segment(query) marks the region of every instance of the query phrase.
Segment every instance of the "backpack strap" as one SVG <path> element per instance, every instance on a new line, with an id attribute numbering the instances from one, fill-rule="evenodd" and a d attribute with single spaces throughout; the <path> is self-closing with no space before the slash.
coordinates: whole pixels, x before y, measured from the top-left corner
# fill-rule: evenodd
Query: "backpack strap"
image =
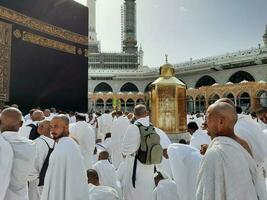
<path id="1" fill-rule="evenodd" d="M 52 148 L 50 148 L 50 147 L 46 140 L 40 137 L 40 139 L 42 139 L 46 144 L 49 149 L 50 151 L 50 149 L 54 149 L 55 145 L 55 140 Z"/>
<path id="2" fill-rule="evenodd" d="M 137 164 L 137 153 L 135 156 L 133 169 L 132 178 L 132 184 L 135 189 L 136 174 Z M 138 127 L 139 130 L 140 135 L 141 134 L 140 127 L 143 126 L 140 122 L 135 122 L 137 123 L 133 123 Z"/>
<path id="3" fill-rule="evenodd" d="M 44 161 L 43 165 L 39 174 L 39 182 L 38 186 L 42 186 L 44 185 L 44 181 L 47 169 L 49 164 L 49 160 L 50 156 L 53 151 L 55 146 L 55 141 L 53 146 L 51 149 L 50 147 L 46 140 L 42 138 L 41 138 L 47 145 L 47 146 L 49 149 L 46 157 Z"/>

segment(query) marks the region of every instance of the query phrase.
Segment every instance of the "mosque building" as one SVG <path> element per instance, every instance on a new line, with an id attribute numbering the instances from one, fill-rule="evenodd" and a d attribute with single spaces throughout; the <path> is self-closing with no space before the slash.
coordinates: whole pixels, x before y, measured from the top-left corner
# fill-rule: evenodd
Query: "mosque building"
<path id="1" fill-rule="evenodd" d="M 159 75 L 159 67 L 155 68 L 150 68 L 143 65 L 143 59 L 144 53 L 141 46 L 138 49 L 136 34 L 136 0 L 124 0 L 122 7 L 122 52 L 116 53 L 105 53 L 100 51 L 100 44 L 96 37 L 95 20 L 95 6 L 96 0 L 88 0 L 90 17 L 89 26 L 89 51 L 88 88 L 89 110 L 99 110 L 112 109 L 115 102 L 119 102 L 121 111 L 131 111 L 136 104 L 141 103 L 149 104 L 149 86 Z M 225 97 L 231 98 L 235 103 L 243 108 L 243 111 L 253 111 L 262 106 L 267 106 L 267 25 L 263 37 L 263 45 L 260 45 L 256 48 L 247 49 L 216 56 L 199 59 L 194 59 L 181 63 L 174 63 L 175 75 L 178 79 L 185 83 L 187 87 L 187 112 L 204 112 L 208 105 L 220 98 Z"/>

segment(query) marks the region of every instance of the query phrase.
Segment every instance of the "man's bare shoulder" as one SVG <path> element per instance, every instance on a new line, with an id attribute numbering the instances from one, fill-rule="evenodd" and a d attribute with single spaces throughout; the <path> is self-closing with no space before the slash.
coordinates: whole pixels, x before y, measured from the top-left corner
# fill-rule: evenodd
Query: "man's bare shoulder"
<path id="1" fill-rule="evenodd" d="M 252 152 L 247 141 L 238 136 L 236 136 L 236 140 L 235 138 L 236 142 L 238 142 L 252 157 Z"/>

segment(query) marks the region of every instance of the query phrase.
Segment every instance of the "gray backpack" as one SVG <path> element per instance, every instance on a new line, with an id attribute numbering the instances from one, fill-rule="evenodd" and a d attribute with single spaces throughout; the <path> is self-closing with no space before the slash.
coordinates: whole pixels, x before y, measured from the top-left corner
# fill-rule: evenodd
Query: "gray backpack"
<path id="1" fill-rule="evenodd" d="M 160 144 L 160 137 L 156 132 L 154 126 L 151 124 L 147 127 L 138 122 L 136 124 L 139 129 L 140 135 L 141 140 L 139 149 L 138 150 L 136 156 L 138 160 L 142 163 L 146 165 L 159 164 L 161 163 L 163 154 L 163 150 Z"/>

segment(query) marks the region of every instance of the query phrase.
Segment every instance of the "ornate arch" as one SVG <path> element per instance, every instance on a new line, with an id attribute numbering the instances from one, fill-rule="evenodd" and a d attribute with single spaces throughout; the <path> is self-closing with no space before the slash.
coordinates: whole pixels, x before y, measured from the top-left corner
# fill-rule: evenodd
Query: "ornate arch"
<path id="1" fill-rule="evenodd" d="M 139 92 L 138 88 L 135 84 L 128 82 L 126 83 L 120 88 L 120 92 Z"/>
<path id="2" fill-rule="evenodd" d="M 113 90 L 111 86 L 107 83 L 106 82 L 102 82 L 97 85 L 96 86 L 94 89 L 95 94 L 97 92 L 113 92 Z"/>
<path id="3" fill-rule="evenodd" d="M 204 75 L 206 76 L 202 76 L 196 83 L 195 88 L 198 88 L 204 86 L 210 86 L 214 84 L 215 82 L 216 84 L 216 80 L 212 77 L 208 75 Z"/>
<path id="4" fill-rule="evenodd" d="M 239 83 L 245 80 L 248 81 L 255 81 L 254 77 L 249 73 L 245 71 L 238 71 L 231 75 L 230 79 L 229 77 L 229 82 L 235 83 Z"/>

